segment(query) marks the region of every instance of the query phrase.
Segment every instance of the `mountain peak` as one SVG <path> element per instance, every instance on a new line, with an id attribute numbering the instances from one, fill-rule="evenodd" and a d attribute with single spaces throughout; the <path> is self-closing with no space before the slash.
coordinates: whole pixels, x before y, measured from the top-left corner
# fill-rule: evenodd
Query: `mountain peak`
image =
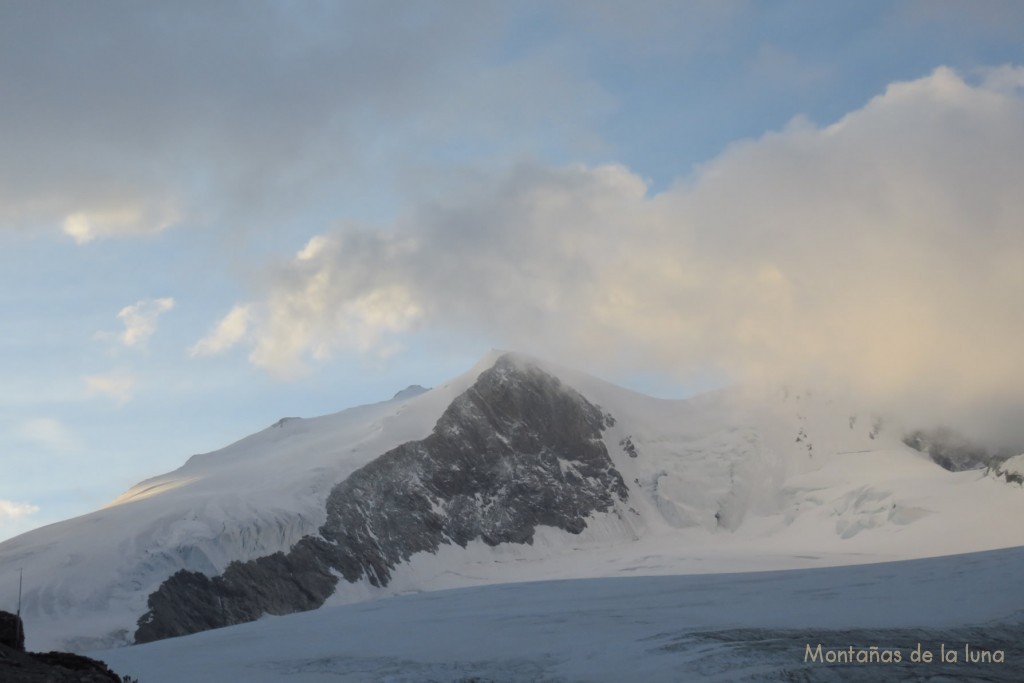
<path id="1" fill-rule="evenodd" d="M 417 384 L 413 384 L 399 391 L 393 396 L 391 400 L 399 400 L 412 398 L 427 392 L 429 389 Z"/>
<path id="2" fill-rule="evenodd" d="M 611 420 L 601 409 L 539 368 L 505 354 L 451 402 L 427 438 L 406 442 L 378 456 L 335 485 L 325 501 L 326 522 L 288 550 L 233 564 L 212 578 L 202 571 L 179 570 L 146 599 L 150 610 L 139 619 L 134 641 L 145 642 L 258 619 L 263 614 L 281 614 L 318 608 L 337 591 L 340 579 L 381 589 L 391 582 L 396 571 L 420 552 L 436 555 L 444 546 L 466 548 L 475 541 L 491 548 L 504 544 L 532 546 L 538 529 L 556 529 L 579 536 L 596 513 L 615 513 L 629 498 L 628 489 L 601 436 Z"/>
<path id="3" fill-rule="evenodd" d="M 1024 509 L 1018 478 L 1024 469 L 1016 460 L 988 477 L 947 472 L 900 441 L 900 433 L 844 398 L 804 389 L 734 388 L 683 400 L 658 399 L 633 392 L 577 370 L 515 351 L 492 350 L 468 370 L 427 392 L 415 384 L 384 401 L 262 430 L 214 452 L 194 457 L 178 470 L 148 479 L 102 510 L 0 543 L 0 583 L 15 581 L 25 567 L 25 612 L 35 625 L 32 648 L 86 651 L 129 644 L 135 624 L 143 640 L 286 612 L 374 597 L 500 581 L 646 573 L 779 568 L 964 552 L 1024 543 L 1024 530 L 990 521 L 1012 518 Z M 972 531 L 969 535 L 944 533 L 951 526 Z M 139 621 L 150 610 L 155 621 Z"/>

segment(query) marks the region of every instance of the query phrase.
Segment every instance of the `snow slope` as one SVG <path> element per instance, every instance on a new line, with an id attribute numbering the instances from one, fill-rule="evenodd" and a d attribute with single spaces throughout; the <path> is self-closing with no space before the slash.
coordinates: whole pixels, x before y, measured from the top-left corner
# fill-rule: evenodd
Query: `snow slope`
<path id="1" fill-rule="evenodd" d="M 147 683 L 246 681 L 336 682 L 577 681 L 674 681 L 806 680 L 821 681 L 974 680 L 1017 682 L 1024 676 L 1024 579 L 1018 569 L 1024 561 L 1024 548 L 890 563 L 789 571 L 583 580 L 511 584 L 419 594 L 297 614 L 91 655 Z M 807 644 L 830 650 L 900 649 L 902 663 L 828 665 L 805 660 Z M 957 664 L 910 663 L 910 654 L 918 643 L 937 654 L 941 646 L 960 650 Z M 1003 651 L 1003 663 L 985 665 L 967 662 L 962 650 L 964 645 Z"/>
<path id="2" fill-rule="evenodd" d="M 448 403 L 495 359 L 491 355 L 467 373 L 427 393 L 359 407 L 312 419 L 285 418 L 264 430 L 214 452 L 192 456 L 180 469 L 140 482 L 101 510 L 26 533 L 0 544 L 0 582 L 15 580 L 20 567 L 25 575 L 23 614 L 32 627 L 28 647 L 40 650 L 59 648 L 75 650 L 128 643 L 136 621 L 146 608 L 146 597 L 169 575 L 181 568 L 212 573 L 222 571 L 230 561 L 249 559 L 286 549 L 305 534 L 315 533 L 325 517 L 324 503 L 331 487 L 360 466 L 398 444 L 426 436 Z"/>
<path id="3" fill-rule="evenodd" d="M 629 489 L 629 500 L 607 513 L 594 514 L 582 534 L 544 528 L 531 544 L 444 546 L 437 554 L 421 553 L 397 570 L 387 587 L 342 583 L 329 603 L 337 605 L 408 592 L 540 579 L 743 571 L 823 566 L 931 556 L 1024 545 L 1024 526 L 1008 523 L 1024 514 L 1024 489 L 979 471 L 949 473 L 901 443 L 899 433 L 838 397 L 795 390 L 722 391 L 679 402 L 646 397 L 574 371 L 519 357 L 518 362 L 539 365 L 616 418 L 602 436 L 613 462 Z M 150 593 L 179 568 L 217 575 L 233 560 L 246 560 L 289 548 L 304 535 L 315 534 L 325 518 L 324 504 L 332 487 L 366 463 L 399 444 L 426 437 L 447 406 L 501 355 L 494 351 L 464 375 L 427 392 L 312 419 L 287 419 L 214 453 L 194 456 L 176 471 L 138 484 L 101 511 L 21 535 L 0 545 L 0 582 L 15 580 L 18 568 L 25 567 L 24 609 L 32 649 L 93 649 L 127 644 Z"/>

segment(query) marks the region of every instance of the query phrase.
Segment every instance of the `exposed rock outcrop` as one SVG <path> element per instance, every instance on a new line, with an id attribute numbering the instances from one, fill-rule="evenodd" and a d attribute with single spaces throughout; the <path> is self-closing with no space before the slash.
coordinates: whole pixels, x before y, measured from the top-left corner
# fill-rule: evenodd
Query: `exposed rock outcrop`
<path id="1" fill-rule="evenodd" d="M 333 593 L 340 576 L 351 583 L 365 578 L 372 586 L 387 586 L 393 569 L 419 552 L 436 552 L 444 543 L 465 546 L 476 539 L 492 546 L 502 543 L 532 543 L 536 527 L 545 525 L 580 534 L 590 514 L 612 510 L 616 500 L 625 501 L 629 493 L 600 436 L 612 420 L 601 409 L 535 366 L 504 355 L 448 407 L 427 438 L 399 446 L 361 468 L 333 489 L 327 501 L 327 519 L 318 536 L 306 536 L 287 552 L 230 565 L 223 574 L 212 578 L 197 572 L 178 571 L 149 597 L 149 611 L 140 619 L 134 640 L 145 642 L 253 620 L 266 613 L 281 614 L 317 608 Z"/>
<path id="2" fill-rule="evenodd" d="M 1000 464 L 994 466 L 989 469 L 989 473 L 998 479 L 1002 479 L 1009 484 L 1015 484 L 1020 486 L 1024 486 L 1024 453 L 1007 459 Z"/>
<path id="3" fill-rule="evenodd" d="M 108 668 L 104 663 L 84 656 L 63 652 L 29 653 L 24 651 L 24 627 L 19 616 L 0 610 L 0 680 L 4 683 L 122 683 L 122 678 Z"/>
<path id="4" fill-rule="evenodd" d="M 24 651 L 24 628 L 20 616 L 4 611 L 0 611 L 0 645 L 19 651 Z"/>
<path id="5" fill-rule="evenodd" d="M 122 678 L 112 671 L 102 662 L 79 655 L 61 652 L 37 653 L 26 653 L 0 645 L 0 681 L 7 683 L 122 683 Z"/>
<path id="6" fill-rule="evenodd" d="M 991 448 L 974 442 L 945 427 L 931 430 L 916 430 L 905 436 L 902 442 L 914 449 L 927 454 L 938 464 L 945 469 L 956 472 L 961 471 L 996 467 L 1009 457 L 1015 454 L 1012 450 Z"/>

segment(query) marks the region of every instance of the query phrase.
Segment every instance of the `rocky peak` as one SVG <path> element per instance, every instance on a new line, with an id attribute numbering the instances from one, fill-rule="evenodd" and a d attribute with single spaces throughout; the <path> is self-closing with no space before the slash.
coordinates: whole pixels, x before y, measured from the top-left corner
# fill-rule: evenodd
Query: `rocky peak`
<path id="1" fill-rule="evenodd" d="M 608 511 L 629 494 L 600 437 L 611 420 L 610 416 L 533 363 L 506 354 L 479 375 L 472 386 L 453 400 L 426 439 L 404 443 L 370 462 L 333 487 L 327 501 L 327 520 L 317 535 L 304 537 L 288 552 L 230 565 L 223 575 L 211 578 L 199 573 L 181 571 L 169 578 L 149 599 L 150 611 L 140 619 L 135 642 L 144 642 L 257 619 L 265 613 L 282 614 L 319 607 L 335 590 L 340 577 L 353 583 L 364 579 L 373 586 L 387 586 L 393 570 L 419 552 L 435 553 L 443 544 L 465 547 L 471 542 L 532 544 L 537 526 L 549 526 L 580 534 L 592 513 Z"/>

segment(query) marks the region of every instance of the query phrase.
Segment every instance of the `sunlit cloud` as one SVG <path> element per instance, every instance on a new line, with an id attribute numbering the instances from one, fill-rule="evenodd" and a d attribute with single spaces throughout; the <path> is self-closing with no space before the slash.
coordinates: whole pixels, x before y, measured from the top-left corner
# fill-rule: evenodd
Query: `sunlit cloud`
<path id="1" fill-rule="evenodd" d="M 424 313 L 412 291 L 397 283 L 372 284 L 376 274 L 367 269 L 351 268 L 341 272 L 336 269 L 339 253 L 350 246 L 332 237 L 318 236 L 311 239 L 279 272 L 291 285 L 274 291 L 259 305 L 241 304 L 234 307 L 216 326 L 213 331 L 191 348 L 192 355 L 209 355 L 222 352 L 251 336 L 252 347 L 249 357 L 253 364 L 285 378 L 302 375 L 306 368 L 305 359 L 324 361 L 337 350 L 351 350 L 380 357 L 394 354 L 398 348 L 394 336 L 415 328 Z M 385 252 L 400 251 L 409 247 L 396 243 L 380 246 Z"/>
<path id="2" fill-rule="evenodd" d="M 132 399 L 137 385 L 137 379 L 133 376 L 121 374 L 106 374 L 104 375 L 93 375 L 85 377 L 84 381 L 90 394 L 109 397 L 120 404 L 126 403 Z"/>
<path id="3" fill-rule="evenodd" d="M 40 508 L 36 505 L 0 499 L 0 523 L 18 520 L 38 512 Z"/>
<path id="4" fill-rule="evenodd" d="M 180 220 L 180 215 L 176 209 L 164 207 L 145 209 L 136 206 L 102 210 L 78 211 L 67 216 L 63 222 L 63 232 L 70 237 L 78 244 L 85 244 L 94 240 L 113 236 L 151 234 L 161 232 Z"/>
<path id="5" fill-rule="evenodd" d="M 824 127 L 798 118 L 783 130 L 735 144 L 687 180 L 653 196 L 643 179 L 622 165 L 550 167 L 522 165 L 461 190 L 460 196 L 422 207 L 387 229 L 347 229 L 315 238 L 294 259 L 269 273 L 250 331 L 251 360 L 261 367 L 280 370 L 330 355 L 330 349 L 372 350 L 389 336 L 424 327 L 489 335 L 501 344 L 595 366 L 625 360 L 687 376 L 714 367 L 738 379 L 807 378 L 846 386 L 877 399 L 953 414 L 994 396 L 1022 398 L 1024 363 L 1017 342 L 1024 334 L 1019 302 L 1024 286 L 1024 196 L 1018 191 L 1024 181 L 1024 105 L 1015 69 L 997 71 L 975 83 L 944 67 L 916 81 L 894 83 L 865 106 Z"/>
<path id="6" fill-rule="evenodd" d="M 209 334 L 192 346 L 189 353 L 192 357 L 214 355 L 222 353 L 233 347 L 243 340 L 248 330 L 251 313 L 251 306 L 246 304 L 239 304 L 234 307 L 214 328 Z"/>
<path id="7" fill-rule="evenodd" d="M 124 323 L 125 329 L 119 338 L 122 344 L 128 347 L 143 346 L 156 330 L 158 318 L 164 313 L 173 309 L 175 305 L 174 299 L 169 297 L 155 299 L 141 300 L 134 304 L 123 308 L 116 316 Z"/>

